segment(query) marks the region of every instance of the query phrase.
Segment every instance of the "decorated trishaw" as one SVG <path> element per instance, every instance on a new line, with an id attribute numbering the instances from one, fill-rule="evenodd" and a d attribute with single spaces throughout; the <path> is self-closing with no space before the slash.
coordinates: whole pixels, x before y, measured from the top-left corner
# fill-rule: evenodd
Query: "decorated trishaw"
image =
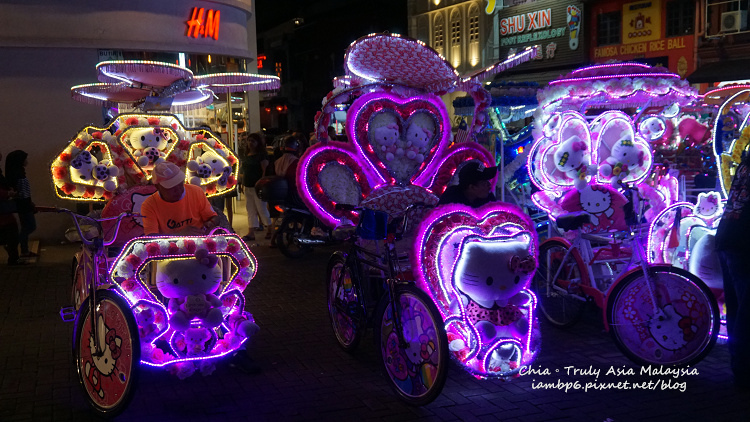
<path id="1" fill-rule="evenodd" d="M 719 313 L 714 295 L 702 280 L 674 261 L 655 258 L 662 250 L 654 251 L 655 238 L 668 239 L 672 225 L 664 225 L 661 217 L 686 204 L 678 201 L 678 169 L 665 158 L 682 144 L 705 141 L 708 130 L 688 112 L 699 102 L 697 92 L 678 76 L 665 69 L 636 63 L 613 63 L 582 68 L 552 82 L 539 94 L 540 104 L 535 116 L 535 142 L 529 154 L 528 166 L 530 177 L 539 190 L 532 197 L 535 203 L 546 211 L 561 235 L 551 237 L 540 246 L 540 266 L 533 284 L 542 313 L 555 326 L 568 327 L 578 320 L 587 302 L 593 302 L 602 309 L 604 325 L 625 355 L 640 364 L 689 365 L 701 360 L 715 343 L 719 328 Z M 700 194 L 697 205 L 687 204 L 712 227 L 720 210 L 719 197 L 713 194 Z"/>
<path id="2" fill-rule="evenodd" d="M 213 101 L 214 91 L 224 92 L 279 88 L 279 78 L 240 73 L 194 76 L 189 69 L 166 63 L 134 61 L 101 62 L 97 67 L 100 83 L 72 87 L 73 99 L 106 107 L 131 106 L 135 111 L 117 114 L 104 126 L 87 125 L 74 135 L 50 166 L 56 194 L 66 200 L 105 203 L 100 217 L 89 217 L 58 208 L 72 216 L 83 247 L 73 261 L 71 305 L 60 310 L 64 320 L 75 321 L 73 352 L 79 380 L 92 407 L 100 414 L 113 415 L 123 410 L 132 396 L 140 365 L 165 367 L 182 379 L 198 371 L 205 375 L 213 372 L 215 360 L 239 349 L 258 329 L 251 314 L 245 311 L 244 290 L 257 271 L 257 261 L 240 237 L 220 227 L 203 236 L 144 235 L 140 206 L 156 190 L 152 182 L 153 167 L 162 162 L 172 162 L 184 172 L 184 182 L 200 186 L 209 197 L 226 193 L 237 184 L 238 158 L 211 130 L 186 128 L 175 115 L 162 112 L 145 112 L 138 109 L 151 107 L 181 111 L 208 105 Z"/>
<path id="3" fill-rule="evenodd" d="M 712 117 L 711 129 L 705 136 L 712 153 L 703 159 L 704 166 L 712 169 L 717 180 L 709 188 L 699 192 L 695 201 L 683 201 L 675 203 L 661 212 L 654 220 L 649 237 L 650 256 L 654 263 L 668 263 L 686 269 L 700 277 L 712 290 L 717 299 L 721 313 L 722 328 L 718 338 L 727 340 L 722 270 L 714 248 L 714 236 L 723 213 L 728 191 L 736 169 L 750 144 L 750 130 L 748 126 L 750 85 L 732 84 L 713 89 L 704 95 L 702 103 L 708 115 Z"/>
<path id="4" fill-rule="evenodd" d="M 410 404 L 423 405 L 437 398 L 445 381 L 448 354 L 477 378 L 513 378 L 524 365 L 531 365 L 539 350 L 540 338 L 535 310 L 536 299 L 528 286 L 536 266 L 537 238 L 532 222 L 518 206 L 497 202 L 475 209 L 459 204 L 436 206 L 438 199 L 448 186 L 457 183 L 457 173 L 468 162 L 478 162 L 481 168 L 495 166 L 495 160 L 486 149 L 471 139 L 482 129 L 490 97 L 480 80 L 530 59 L 535 53 L 530 49 L 462 78 L 444 58 L 420 41 L 390 34 L 375 34 L 361 38 L 349 46 L 345 58 L 345 75 L 334 80 L 335 89 L 327 96 L 315 121 L 319 143 L 306 150 L 298 165 L 297 182 L 299 194 L 315 216 L 335 228 L 334 235 L 349 239 L 349 249 L 332 254 L 328 268 L 328 308 L 335 337 L 342 348 L 353 353 L 368 326 L 372 325 L 383 370 L 397 394 Z M 471 94 L 476 104 L 467 142 L 452 136 L 447 110 L 439 95 L 461 89 Z M 332 113 L 346 109 L 346 133 L 350 142 L 330 141 L 326 132 Z"/>

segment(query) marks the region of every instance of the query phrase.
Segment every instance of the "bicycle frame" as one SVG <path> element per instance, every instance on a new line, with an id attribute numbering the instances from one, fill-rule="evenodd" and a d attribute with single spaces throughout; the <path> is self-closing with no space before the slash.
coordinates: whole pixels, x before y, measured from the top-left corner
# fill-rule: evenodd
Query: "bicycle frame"
<path id="1" fill-rule="evenodd" d="M 396 306 L 395 299 L 395 288 L 398 283 L 406 283 L 410 282 L 402 277 L 398 267 L 398 256 L 395 244 L 395 236 L 390 232 L 384 240 L 384 251 L 380 252 L 380 246 L 376 243 L 376 253 L 357 244 L 356 240 L 350 241 L 350 246 L 347 261 L 355 270 L 362 283 L 368 280 L 368 286 L 360 286 L 360 290 L 366 289 L 369 294 L 373 286 L 369 285 L 369 278 L 365 274 L 366 267 L 371 267 L 380 271 L 383 278 L 385 286 L 378 289 L 375 299 L 363 294 L 365 305 L 364 314 L 367 320 L 373 316 L 368 314 L 367 309 L 372 307 L 366 304 L 372 300 L 377 304 L 383 294 L 387 292 L 394 317 L 394 322 L 399 341 L 401 347 L 406 347 L 407 343 L 403 335 L 403 331 L 400 306 Z M 404 233 L 408 225 L 408 213 L 416 208 L 423 208 L 425 205 L 412 204 L 403 211 L 403 221 L 400 233 Z M 339 285 L 343 284 L 343 280 L 339 278 Z M 342 272 L 339 277 L 344 277 Z"/>
<path id="2" fill-rule="evenodd" d="M 137 217 L 137 214 L 129 213 L 123 213 L 115 217 L 100 219 L 96 219 L 78 214 L 66 209 L 54 209 L 54 211 L 61 213 L 67 213 L 73 220 L 77 231 L 81 239 L 82 245 L 82 252 L 83 263 L 79 263 L 83 270 L 83 278 L 87 288 L 87 293 L 86 297 L 81 298 L 82 301 L 89 297 L 90 314 L 95 316 L 96 293 L 97 289 L 103 284 L 100 279 L 99 269 L 102 262 L 106 263 L 105 248 L 113 243 L 117 237 L 122 219 L 127 216 Z M 79 219 L 85 219 L 93 223 L 98 232 L 97 236 L 89 240 L 84 234 L 81 228 Z M 101 222 L 116 220 L 114 235 L 109 239 L 105 239 Z M 96 322 L 96 318 L 91 318 L 91 328 L 94 338 L 98 339 L 98 328 Z M 99 357 L 103 355 L 103 350 L 100 350 L 99 341 L 94 341 L 94 356 Z M 61 314 L 68 313 L 64 309 Z"/>
<path id="3" fill-rule="evenodd" d="M 654 318 L 662 314 L 657 304 L 649 270 L 653 266 L 647 262 L 644 249 L 640 242 L 642 227 L 631 228 L 629 235 L 622 240 L 628 240 L 632 248 L 629 259 L 614 258 L 610 259 L 597 259 L 597 255 L 604 249 L 600 249 L 595 254 L 590 241 L 592 240 L 609 242 L 610 238 L 589 234 L 584 234 L 577 230 L 576 236 L 571 243 L 562 238 L 557 239 L 564 242 L 568 248 L 561 262 L 566 263 L 571 254 L 579 270 L 586 269 L 581 275 L 580 282 L 571 281 L 566 293 L 577 299 L 585 301 L 587 297 L 591 297 L 598 307 L 602 310 L 602 314 L 605 330 L 609 332 L 609 325 L 606 313 L 608 296 L 620 282 L 633 272 L 641 270 L 648 281 L 647 283 L 654 310 Z M 593 268 L 600 268 L 611 263 L 620 264 L 625 264 L 618 274 L 611 277 L 596 276 Z M 571 294 L 571 285 L 578 287 L 582 290 L 585 296 Z M 557 280 L 565 266 L 561 264 L 551 280 Z M 548 285 L 547 289 L 551 288 L 562 291 L 561 287 Z M 565 278 L 570 280 L 570 274 Z M 546 262 L 549 269 L 550 262 Z"/>

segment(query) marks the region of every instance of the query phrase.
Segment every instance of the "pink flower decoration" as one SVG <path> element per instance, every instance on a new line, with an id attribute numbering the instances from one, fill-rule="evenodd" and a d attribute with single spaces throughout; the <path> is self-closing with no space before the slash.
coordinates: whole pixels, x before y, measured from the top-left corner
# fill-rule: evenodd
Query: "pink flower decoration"
<path id="1" fill-rule="evenodd" d="M 227 252 L 232 253 L 233 253 L 237 252 L 240 248 L 240 247 L 239 243 L 235 240 L 232 239 L 227 242 L 227 249 L 226 247 Z"/>
<path id="2" fill-rule="evenodd" d="M 131 117 L 127 119 L 126 118 L 125 124 L 129 126 L 137 125 L 138 123 L 138 118 L 136 117 Z"/>
<path id="3" fill-rule="evenodd" d="M 177 254 L 179 252 L 179 248 L 176 243 L 177 242 L 170 242 L 169 245 L 168 249 L 168 253 L 171 255 Z"/>
<path id="4" fill-rule="evenodd" d="M 205 244 L 209 252 L 216 252 L 217 244 L 215 240 L 211 238 L 208 238 L 204 240 L 204 244 Z"/>
<path id="5" fill-rule="evenodd" d="M 92 138 L 97 139 L 102 139 L 102 132 L 98 131 L 91 133 Z"/>
<path id="6" fill-rule="evenodd" d="M 132 279 L 126 279 L 126 280 L 122 282 L 121 287 L 127 292 L 131 292 L 135 289 L 136 285 L 135 281 Z"/>
<path id="7" fill-rule="evenodd" d="M 160 252 L 160 248 L 157 242 L 151 242 L 145 245 L 146 252 L 147 252 L 149 256 L 154 256 L 159 254 Z"/>
<path id="8" fill-rule="evenodd" d="M 65 183 L 62 187 L 61 189 L 65 194 L 70 195 L 77 189 L 73 183 Z"/>
<path id="9" fill-rule="evenodd" d="M 184 239 L 184 243 L 186 251 L 191 254 L 195 253 L 196 249 L 196 246 L 194 241 L 190 239 L 186 239 L 185 241 Z"/>
<path id="10" fill-rule="evenodd" d="M 250 264 L 250 260 L 246 257 L 239 261 L 240 267 L 244 268 L 249 266 Z"/>
<path id="11" fill-rule="evenodd" d="M 141 259 L 136 255 L 135 254 L 131 254 L 127 256 L 126 260 L 131 266 L 136 267 L 141 263 Z"/>

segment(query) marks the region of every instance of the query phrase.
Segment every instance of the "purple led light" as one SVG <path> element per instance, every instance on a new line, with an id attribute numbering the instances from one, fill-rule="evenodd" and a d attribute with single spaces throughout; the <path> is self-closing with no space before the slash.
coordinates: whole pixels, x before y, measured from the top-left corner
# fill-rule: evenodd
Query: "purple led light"
<path id="1" fill-rule="evenodd" d="M 531 349 L 531 340 L 534 330 L 536 298 L 528 289 L 529 278 L 522 287 L 521 292 L 528 293 L 528 300 L 520 307 L 528 312 L 522 318 L 529 320 L 528 332 L 524 333 L 522 338 L 503 337 L 494 339 L 488 344 L 484 343 L 477 327 L 470 323 L 466 316 L 466 307 L 461 300 L 457 300 L 460 296 L 453 279 L 459 260 L 458 256 L 443 255 L 449 246 L 464 239 L 478 237 L 492 244 L 512 239 L 520 234 L 528 237 L 531 256 L 538 255 L 538 241 L 530 218 L 517 207 L 504 203 L 490 203 L 476 210 L 461 204 L 450 204 L 438 207 L 427 215 L 421 223 L 413 246 L 412 269 L 421 288 L 428 293 L 437 306 L 445 322 L 445 329 L 461 336 L 467 348 L 472 344 L 477 344 L 460 359 L 470 372 L 481 377 L 501 375 L 496 371 L 488 372 L 483 362 L 488 358 L 493 345 L 508 341 L 517 345 L 524 355 L 523 362 L 531 361 L 537 353 Z M 451 303 L 456 303 L 458 310 L 451 310 Z"/>

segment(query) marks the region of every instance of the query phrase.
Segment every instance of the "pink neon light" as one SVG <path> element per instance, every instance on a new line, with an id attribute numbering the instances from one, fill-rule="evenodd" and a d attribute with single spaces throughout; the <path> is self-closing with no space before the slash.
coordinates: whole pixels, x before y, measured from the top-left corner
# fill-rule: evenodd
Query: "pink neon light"
<path id="1" fill-rule="evenodd" d="M 506 342 L 515 344 L 524 356 L 518 365 L 530 362 L 536 356 L 536 351 L 532 349 L 531 344 L 537 299 L 532 293 L 527 295 L 528 301 L 521 308 L 529 310 L 525 317 L 529 322 L 529 328 L 522 338 L 495 338 L 488 345 L 482 342 L 478 329 L 465 319 L 466 311 L 462 301 L 458 301 L 459 312 L 456 314 L 450 310 L 450 302 L 459 296 L 452 279 L 457 261 L 447 263 L 442 261 L 442 253 L 446 244 L 468 236 L 477 236 L 489 241 L 509 239 L 521 233 L 528 235 L 530 241 L 529 250 L 533 257 L 538 254 L 538 241 L 530 218 L 515 206 L 503 203 L 490 203 L 478 209 L 474 209 L 458 204 L 450 204 L 436 208 L 425 217 L 417 232 L 412 257 L 412 269 L 421 288 L 427 292 L 435 302 L 444 319 L 446 329 L 463 337 L 465 345 L 476 344 L 462 359 L 464 366 L 477 377 L 507 376 L 511 373 L 489 372 L 485 364 L 494 349 Z M 467 224 L 457 223 L 446 231 L 434 232 L 439 224 L 441 228 L 447 221 L 463 221 Z M 521 291 L 528 294 L 529 278 Z"/>
<path id="2" fill-rule="evenodd" d="M 606 79 L 621 78 L 637 78 L 641 77 L 646 78 L 665 78 L 680 79 L 679 75 L 671 73 L 663 74 L 659 74 L 644 73 L 640 74 L 628 74 L 584 77 L 565 79 L 556 80 L 549 83 L 550 86 L 565 83 L 572 83 L 584 81 L 589 81 Z"/>

